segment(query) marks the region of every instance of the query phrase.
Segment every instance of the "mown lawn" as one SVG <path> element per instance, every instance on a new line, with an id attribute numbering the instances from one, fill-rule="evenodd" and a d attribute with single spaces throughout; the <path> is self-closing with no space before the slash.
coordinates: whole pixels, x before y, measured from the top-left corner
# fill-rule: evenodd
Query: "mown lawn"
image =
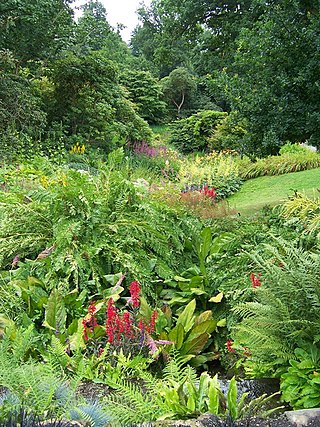
<path id="1" fill-rule="evenodd" d="M 229 198 L 230 208 L 235 209 L 242 215 L 249 215 L 255 213 L 267 205 L 274 206 L 283 202 L 296 191 L 305 193 L 309 196 L 320 195 L 317 190 L 320 189 L 320 168 L 309 170 L 277 176 L 268 176 L 260 177 L 246 181 L 241 188 L 239 192 Z"/>

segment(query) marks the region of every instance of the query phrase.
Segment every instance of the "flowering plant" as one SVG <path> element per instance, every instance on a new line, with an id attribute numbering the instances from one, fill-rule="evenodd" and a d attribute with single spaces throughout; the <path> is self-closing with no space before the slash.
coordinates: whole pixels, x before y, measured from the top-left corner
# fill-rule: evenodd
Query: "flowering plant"
<path id="1" fill-rule="evenodd" d="M 105 304 L 105 302 L 100 303 L 90 302 L 88 309 L 88 313 L 82 321 L 83 331 L 83 338 L 86 344 L 87 351 L 90 349 L 99 356 L 106 351 L 116 352 L 121 350 L 125 356 L 134 356 L 138 354 L 146 355 L 155 353 L 157 350 L 157 344 L 172 344 L 172 342 L 166 341 L 156 341 L 151 337 L 155 330 L 158 313 L 156 309 L 153 310 L 149 318 L 140 315 L 141 291 L 139 282 L 135 281 L 130 284 L 129 290 L 130 292 L 130 297 L 126 305 L 126 309 L 121 311 L 116 307 L 114 299 L 110 297 L 106 303 L 104 326 L 99 325 L 97 318 L 97 314 Z"/>

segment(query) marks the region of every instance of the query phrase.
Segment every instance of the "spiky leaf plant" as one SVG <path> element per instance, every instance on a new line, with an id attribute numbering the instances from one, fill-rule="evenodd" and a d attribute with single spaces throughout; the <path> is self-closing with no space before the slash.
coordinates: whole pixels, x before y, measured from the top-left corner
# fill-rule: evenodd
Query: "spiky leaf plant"
<path id="1" fill-rule="evenodd" d="M 293 243 L 278 238 L 273 240 L 272 244 L 264 245 L 264 254 L 252 254 L 257 271 L 261 272 L 261 286 L 252 290 L 252 301 L 240 304 L 234 309 L 240 320 L 239 324 L 235 328 L 235 339 L 236 343 L 247 349 L 251 354 L 251 360 L 270 364 L 271 369 L 270 374 L 274 374 L 277 367 L 284 367 L 288 365 L 290 359 L 295 359 L 294 351 L 295 347 L 304 347 L 306 343 L 319 342 L 320 312 L 320 287 L 317 279 L 320 273 L 320 254 L 307 252 L 300 248 L 295 247 Z"/>

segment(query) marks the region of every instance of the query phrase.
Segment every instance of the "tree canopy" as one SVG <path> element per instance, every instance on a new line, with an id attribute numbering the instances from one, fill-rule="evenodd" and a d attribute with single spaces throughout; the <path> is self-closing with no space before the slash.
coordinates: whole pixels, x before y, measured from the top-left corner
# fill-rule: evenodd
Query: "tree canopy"
<path id="1" fill-rule="evenodd" d="M 229 114 L 228 120 L 214 131 L 220 133 L 212 138 L 225 148 L 241 147 L 242 152 L 255 155 L 276 154 L 285 142 L 307 142 L 320 146 L 320 106 L 318 69 L 319 65 L 320 21 L 319 0 L 282 0 L 269 2 L 262 0 L 227 1 L 191 0 L 152 0 L 150 6 L 141 5 L 138 12 L 140 22 L 134 31 L 129 47 L 122 39 L 118 31 L 109 24 L 107 11 L 100 1 L 90 0 L 82 6 L 82 16 L 75 22 L 70 0 L 2 0 L 0 7 L 0 127 L 5 138 L 18 132 L 23 132 L 34 137 L 40 133 L 44 139 L 47 133 L 59 126 L 66 139 L 78 134 L 90 142 L 98 142 L 110 148 L 115 134 L 118 139 L 148 139 L 150 134 L 147 122 L 152 124 L 183 117 L 207 110 L 225 111 Z M 230 130 L 241 126 L 241 141 L 236 141 L 237 132 Z"/>

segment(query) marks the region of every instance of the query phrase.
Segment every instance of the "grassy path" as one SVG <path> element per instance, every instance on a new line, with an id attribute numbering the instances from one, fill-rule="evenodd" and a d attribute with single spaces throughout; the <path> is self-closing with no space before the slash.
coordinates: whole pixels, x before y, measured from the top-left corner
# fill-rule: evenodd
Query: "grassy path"
<path id="1" fill-rule="evenodd" d="M 249 215 L 255 213 L 266 205 L 274 206 L 283 202 L 295 191 L 303 192 L 310 196 L 317 194 L 317 189 L 320 189 L 320 168 L 277 176 L 265 176 L 249 180 L 245 182 L 239 192 L 228 199 L 231 209 L 236 209 L 241 215 Z"/>

